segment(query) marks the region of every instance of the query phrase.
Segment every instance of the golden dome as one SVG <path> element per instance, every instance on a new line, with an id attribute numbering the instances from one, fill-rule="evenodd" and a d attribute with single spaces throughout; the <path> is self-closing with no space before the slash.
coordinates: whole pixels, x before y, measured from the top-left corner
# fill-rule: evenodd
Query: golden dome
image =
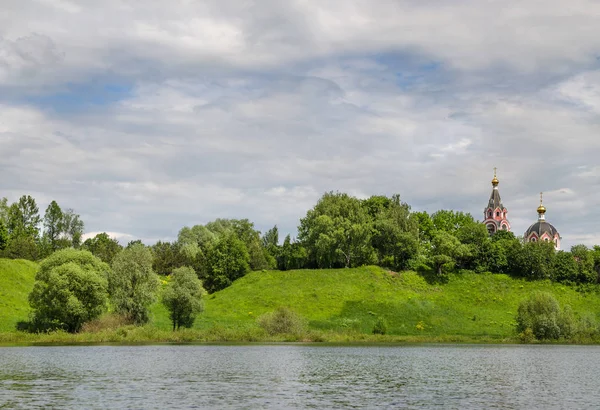
<path id="1" fill-rule="evenodd" d="M 494 187 L 498 186 L 499 182 L 498 178 L 497 180 L 496 172 L 496 168 L 494 168 L 494 177 L 491 182 Z"/>
<path id="2" fill-rule="evenodd" d="M 540 192 L 540 204 L 538 208 L 537 209 L 538 214 L 544 214 L 546 211 L 546 209 L 543 204 L 543 194 L 544 193 Z"/>

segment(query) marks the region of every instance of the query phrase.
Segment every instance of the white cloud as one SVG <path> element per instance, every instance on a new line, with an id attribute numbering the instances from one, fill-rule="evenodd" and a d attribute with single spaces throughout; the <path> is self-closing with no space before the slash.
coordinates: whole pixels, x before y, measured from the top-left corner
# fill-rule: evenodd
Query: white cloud
<path id="1" fill-rule="evenodd" d="M 595 215 L 588 211 L 600 205 L 598 170 L 600 98 L 597 57 L 600 53 L 595 1 L 570 1 L 567 14 L 562 1 L 505 3 L 466 1 L 449 2 L 385 2 L 357 1 L 325 3 L 308 0 L 244 3 L 147 1 L 142 8 L 120 0 L 94 2 L 5 0 L 0 18 L 0 171 L 4 194 L 13 200 L 23 193 L 35 194 L 42 208 L 52 199 L 81 213 L 89 231 L 108 231 L 143 238 L 174 238 L 181 226 L 206 222 L 218 217 L 249 217 L 262 231 L 277 223 L 282 231 L 294 233 L 298 221 L 325 191 L 338 190 L 361 196 L 398 193 L 416 209 L 456 208 L 480 216 L 489 195 L 492 167 L 498 166 L 503 199 L 517 234 L 536 219 L 537 192 L 547 192 L 548 217 L 559 229 L 567 245 L 585 239 Z M 94 91 L 114 82 L 127 85 L 113 101 L 95 97 Z"/>

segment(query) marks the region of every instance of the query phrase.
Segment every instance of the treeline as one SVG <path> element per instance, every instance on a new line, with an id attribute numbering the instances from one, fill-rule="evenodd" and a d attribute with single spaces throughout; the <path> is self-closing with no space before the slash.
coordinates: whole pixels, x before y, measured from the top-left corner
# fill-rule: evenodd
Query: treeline
<path id="1" fill-rule="evenodd" d="M 253 270 L 272 269 L 284 270 L 353 267 L 375 264 L 395 271 L 410 269 L 429 275 L 440 276 L 461 270 L 501 273 L 532 279 L 544 279 L 573 284 L 597 283 L 600 272 L 600 246 L 574 245 L 570 251 L 556 251 L 550 242 L 525 243 L 511 232 L 500 231 L 490 237 L 485 226 L 467 213 L 443 210 L 431 214 L 412 211 L 409 205 L 401 201 L 399 196 L 373 196 L 367 199 L 359 199 L 343 193 L 330 192 L 323 195 L 314 207 L 300 220 L 297 239 L 287 235 L 281 244 L 277 225 L 262 235 L 248 219 L 219 219 L 205 224 L 182 228 L 174 242 L 159 242 L 149 247 L 153 256 L 152 269 L 160 275 L 169 275 L 174 269 L 186 266 L 194 269 L 207 291 L 212 292 L 225 288 L 238 278 Z M 24 197 L 9 207 L 4 200 L 4 212 L 0 211 L 0 233 L 5 225 L 4 243 L 0 238 L 0 251 L 7 257 L 41 259 L 55 250 L 70 247 L 88 250 L 103 261 L 110 264 L 123 248 L 116 240 L 103 233 L 80 243 L 83 223 L 71 209 L 63 213 L 54 201 L 44 215 L 44 231 L 35 230 L 41 222 L 33 198 Z M 133 240 L 126 249 L 142 242 Z M 73 229 L 73 218 L 78 229 Z"/>

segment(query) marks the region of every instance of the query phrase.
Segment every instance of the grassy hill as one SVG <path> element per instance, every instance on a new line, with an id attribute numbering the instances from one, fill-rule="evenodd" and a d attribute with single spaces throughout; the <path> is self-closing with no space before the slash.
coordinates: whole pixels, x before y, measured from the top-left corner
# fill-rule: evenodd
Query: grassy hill
<path id="1" fill-rule="evenodd" d="M 38 266 L 36 263 L 23 260 L 16 260 L 0 259 L 0 332 L 8 332 L 14 330 L 17 322 L 27 320 L 29 312 L 28 295 L 31 291 L 33 287 L 35 274 Z"/>
<path id="2" fill-rule="evenodd" d="M 388 324 L 388 334 L 420 338 L 424 340 L 450 340 L 454 337 L 470 340 L 499 340 L 515 337 L 514 322 L 518 304 L 536 289 L 552 292 L 562 305 L 570 305 L 577 315 L 591 317 L 596 321 L 600 316 L 600 297 L 596 291 L 583 293 L 569 286 L 543 281 L 529 282 L 504 275 L 468 273 L 449 275 L 447 283 L 430 283 L 414 272 L 393 273 L 377 267 L 363 267 L 354 269 L 277 271 L 253 272 L 238 280 L 230 287 L 207 297 L 204 313 L 199 316 L 189 337 L 195 340 L 208 340 L 220 329 L 231 335 L 256 332 L 258 316 L 283 306 L 291 308 L 307 319 L 312 330 L 326 334 L 369 335 L 379 317 L 384 317 Z M 17 322 L 28 318 L 29 309 L 27 297 L 33 286 L 36 264 L 28 261 L 0 259 L 0 333 L 14 331 Z M 151 340 L 165 338 L 171 326 L 166 309 L 157 302 L 152 308 L 152 321 L 139 338 Z"/>
<path id="3" fill-rule="evenodd" d="M 323 270 L 310 270 L 254 272 L 235 282 L 231 287 L 209 296 L 206 303 L 206 311 L 196 323 L 197 328 L 206 328 L 218 323 L 227 326 L 253 325 L 258 316 L 280 306 L 290 307 L 308 319 L 312 328 L 336 331 L 353 331 L 370 333 L 378 317 L 384 317 L 389 325 L 388 333 L 399 335 L 427 335 L 431 336 L 458 335 L 473 337 L 502 338 L 514 336 L 515 317 L 519 303 L 535 290 L 542 290 L 552 292 L 562 305 L 569 304 L 578 315 L 591 315 L 596 319 L 600 313 L 600 298 L 596 292 L 583 294 L 568 286 L 544 281 L 527 282 L 504 275 L 490 274 L 483 275 L 469 273 L 451 275 L 446 284 L 430 284 L 421 276 L 413 272 L 392 273 L 377 267 L 365 267 L 353 269 Z"/>

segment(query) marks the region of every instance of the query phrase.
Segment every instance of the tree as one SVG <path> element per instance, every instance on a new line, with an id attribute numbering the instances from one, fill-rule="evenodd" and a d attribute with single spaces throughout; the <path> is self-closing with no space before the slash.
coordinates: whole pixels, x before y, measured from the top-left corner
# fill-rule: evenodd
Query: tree
<path id="1" fill-rule="evenodd" d="M 561 312 L 559 304 L 551 293 L 537 291 L 527 299 L 520 303 L 516 320 L 518 332 L 525 332 L 528 328 L 538 340 L 557 339 L 563 337 L 567 338 L 572 334 L 574 325 L 574 318 L 569 306 Z"/>
<path id="2" fill-rule="evenodd" d="M 229 233 L 220 238 L 214 246 L 209 249 L 207 256 L 207 270 L 204 282 L 207 290 L 211 293 L 226 288 L 235 280 L 245 275 L 249 270 L 249 254 L 243 242 L 234 233 Z"/>
<path id="3" fill-rule="evenodd" d="M 432 242 L 431 256 L 429 260 L 429 263 L 432 269 L 439 275 L 440 275 L 453 268 L 456 262 L 456 257 L 461 256 L 466 251 L 464 247 L 456 237 L 445 231 L 438 231 L 434 236 Z"/>
<path id="4" fill-rule="evenodd" d="M 373 219 L 372 247 L 376 250 L 379 264 L 398 270 L 408 269 L 409 261 L 416 257 L 419 249 L 418 234 L 419 227 L 417 218 L 413 217 L 410 212 L 410 207 L 406 204 L 401 202 L 399 195 L 395 195 L 390 198 L 379 196 L 374 196 L 362 202 L 369 214 Z"/>
<path id="5" fill-rule="evenodd" d="M 373 263 L 377 257 L 371 243 L 372 223 L 366 209 L 361 205 L 361 201 L 346 194 L 329 192 L 323 195 L 314 208 L 308 211 L 306 217 L 300 220 L 299 233 L 299 239 L 308 252 L 310 263 L 318 268 L 351 267 Z"/>
<path id="6" fill-rule="evenodd" d="M 274 227 L 269 230 L 263 235 L 262 240 L 262 246 L 265 248 L 275 248 L 279 246 L 279 234 L 277 225 L 274 226 Z"/>
<path id="7" fill-rule="evenodd" d="M 513 247 L 508 257 L 509 263 L 509 269 L 511 273 L 516 276 L 521 276 L 530 279 L 550 279 L 552 275 L 552 264 L 555 252 L 554 243 L 540 241 L 538 242 L 529 242 L 520 247 Z"/>
<path id="8" fill-rule="evenodd" d="M 8 201 L 6 197 L 2 197 L 4 198 L 0 198 L 0 222 L 3 222 L 6 228 L 8 225 L 8 216 L 9 208 Z"/>
<path id="9" fill-rule="evenodd" d="M 69 208 L 63 212 L 62 229 L 62 234 L 61 239 L 69 242 L 69 246 L 76 248 L 80 247 L 83 234 L 84 230 L 84 222 L 81 220 L 79 215 L 74 213 L 74 210 Z"/>
<path id="10" fill-rule="evenodd" d="M 104 262 L 110 264 L 114 258 L 123 248 L 115 238 L 110 238 L 106 232 L 97 234 L 94 238 L 87 239 L 82 245 L 83 249 L 90 251 L 93 255 L 98 257 Z"/>
<path id="11" fill-rule="evenodd" d="M 110 267 L 89 252 L 70 249 L 64 249 L 53 254 L 42 262 L 36 275 L 34 287 L 29 296 L 29 301 L 33 310 L 34 322 L 50 328 L 60 328 L 73 333 L 79 331 L 84 323 L 99 316 L 106 309 L 107 295 L 107 278 Z"/>
<path id="12" fill-rule="evenodd" d="M 472 224 L 476 222 L 471 214 L 449 210 L 440 210 L 431 215 L 432 222 L 435 230 L 442 231 L 454 234 L 463 226 Z"/>
<path id="13" fill-rule="evenodd" d="M 205 293 L 201 282 L 192 268 L 186 267 L 182 267 L 174 270 L 171 276 L 171 280 L 168 286 L 164 291 L 162 299 L 163 303 L 169 311 L 174 331 L 182 326 L 188 328 L 192 326 L 198 313 L 200 313 L 203 309 L 202 297 Z"/>
<path id="14" fill-rule="evenodd" d="M 134 244 L 121 252 L 114 258 L 108 279 L 109 293 L 117 312 L 124 314 L 136 324 L 146 324 L 149 319 L 149 307 L 156 299 L 156 292 L 159 285 L 159 278 L 152 268 L 153 257 L 151 251 L 142 244 Z"/>
<path id="15" fill-rule="evenodd" d="M 556 253 L 553 259 L 552 266 L 552 278 L 554 281 L 568 283 L 576 283 L 578 279 L 578 266 L 576 260 L 570 252 L 560 251 Z"/>
<path id="16" fill-rule="evenodd" d="M 45 234 L 50 243 L 50 246 L 53 252 L 58 249 L 58 240 L 60 235 L 63 231 L 63 213 L 60 207 L 57 202 L 53 200 L 47 208 L 45 213 L 44 220 Z"/>
<path id="17" fill-rule="evenodd" d="M 5 223 L 1 218 L 0 221 L 0 251 L 1 251 L 5 250 L 8 245 L 9 236 L 8 233 Z"/>
<path id="18" fill-rule="evenodd" d="M 174 243 L 158 241 L 157 243 L 152 246 L 153 260 L 153 270 L 160 275 L 169 275 L 176 268 L 184 266 L 185 262 L 183 257 L 180 252 L 179 245 Z"/>
<path id="19" fill-rule="evenodd" d="M 594 270 L 594 256 L 591 250 L 582 244 L 572 246 L 571 253 L 577 265 L 577 281 L 580 283 L 589 283 L 596 282 L 597 276 L 596 272 Z"/>
<path id="20" fill-rule="evenodd" d="M 24 195 L 19 200 L 19 201 L 11 205 L 8 210 L 8 227 L 11 235 L 25 235 L 37 239 L 39 235 L 39 225 L 41 221 L 39 214 L 39 210 L 34 199 L 28 195 Z"/>
<path id="21" fill-rule="evenodd" d="M 292 242 L 289 233 L 285 238 L 277 259 L 277 268 L 281 270 L 300 269 L 305 267 L 308 256 L 306 249 L 298 242 Z"/>

